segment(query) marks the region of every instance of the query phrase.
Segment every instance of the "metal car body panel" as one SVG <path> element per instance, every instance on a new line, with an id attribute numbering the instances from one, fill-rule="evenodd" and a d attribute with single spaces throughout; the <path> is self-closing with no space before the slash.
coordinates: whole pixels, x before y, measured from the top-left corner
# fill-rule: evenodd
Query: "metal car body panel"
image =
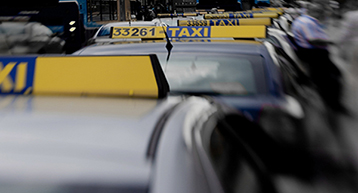
<path id="1" fill-rule="evenodd" d="M 3 163 L 1 167 L 2 178 L 21 181 L 57 183 L 104 183 L 134 185 L 147 185 L 150 171 L 150 163 L 146 158 L 147 147 L 152 131 L 158 118 L 178 100 L 164 101 L 149 99 L 130 99 L 79 97 L 29 96 L 8 96 L 1 97 L 1 114 L 3 118 L 1 122 L 2 128 L 1 132 L 2 144 L 1 148 Z"/>
<path id="2" fill-rule="evenodd" d="M 207 121 L 208 117 L 207 115 L 213 112 L 217 112 L 216 106 L 212 106 L 203 98 L 196 97 L 188 100 L 188 102 L 177 107 L 178 110 L 174 112 L 172 116 L 168 120 L 163 131 L 161 140 L 158 147 L 157 153 L 154 159 L 156 160 L 154 168 L 156 168 L 153 176 L 154 182 L 151 191 L 160 193 L 171 192 L 193 192 L 223 192 L 222 188 L 217 178 L 215 173 L 206 173 L 208 170 L 213 171 L 210 167 L 203 168 L 201 161 L 196 158 L 192 145 L 188 141 L 193 137 L 191 131 L 201 123 Z M 216 179 L 214 183 L 207 178 L 214 178 Z M 177 136 L 182 136 L 182 138 L 178 138 Z"/>
<path id="3" fill-rule="evenodd" d="M 190 131 L 199 123 L 207 120 L 206 111 L 215 112 L 221 111 L 207 99 L 199 97 L 170 97 L 161 100 L 149 99 L 90 97 L 18 96 L 0 96 L 1 106 L 0 112 L 2 116 L 1 122 L 2 128 L 1 132 L 0 180 L 3 184 L 0 190 L 6 187 L 8 191 L 29 192 L 29 188 L 35 191 L 53 191 L 57 190 L 62 192 L 81 191 L 95 192 L 108 191 L 143 192 L 184 192 L 217 192 L 222 189 L 221 184 L 216 178 L 212 168 L 200 167 L 201 162 L 197 160 L 190 147 L 186 145 L 184 131 Z M 207 178 L 216 179 L 215 184 L 209 183 Z M 155 144 L 154 153 L 151 153 L 150 145 Z M 158 128 L 160 133 L 155 137 Z M 212 173 L 207 173 L 208 168 Z M 160 125 L 161 120 L 164 124 Z"/>

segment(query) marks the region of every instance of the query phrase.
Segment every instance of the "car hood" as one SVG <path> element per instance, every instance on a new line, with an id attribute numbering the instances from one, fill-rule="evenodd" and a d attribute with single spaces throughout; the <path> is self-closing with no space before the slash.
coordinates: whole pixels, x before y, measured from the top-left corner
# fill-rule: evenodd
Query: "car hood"
<path id="1" fill-rule="evenodd" d="M 151 168 L 151 162 L 146 156 L 147 147 L 156 123 L 161 116 L 179 100 L 173 98 L 160 100 L 145 99 L 104 98 L 86 97 L 26 96 L 9 96 L 0 96 L 0 122 L 1 126 L 0 133 L 0 182 L 15 183 L 19 182 L 41 184 L 106 184 L 142 186 L 147 186 Z"/>

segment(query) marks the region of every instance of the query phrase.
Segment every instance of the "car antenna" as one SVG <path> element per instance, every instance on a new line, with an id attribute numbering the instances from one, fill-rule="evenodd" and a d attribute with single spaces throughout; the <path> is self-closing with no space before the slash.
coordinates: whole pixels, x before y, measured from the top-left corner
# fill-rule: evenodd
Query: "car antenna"
<path id="1" fill-rule="evenodd" d="M 162 24 L 160 17 L 158 17 L 159 20 L 162 26 L 165 36 L 167 42 L 166 46 L 165 46 L 168 52 L 168 53 L 166 61 L 167 63 L 170 57 L 170 54 L 173 47 L 173 46 L 170 41 L 167 33 L 163 25 Z"/>
<path id="2" fill-rule="evenodd" d="M 131 16 L 131 14 L 130 16 L 128 12 L 127 15 L 129 19 L 129 26 L 131 26 L 131 18 L 132 20 Z"/>

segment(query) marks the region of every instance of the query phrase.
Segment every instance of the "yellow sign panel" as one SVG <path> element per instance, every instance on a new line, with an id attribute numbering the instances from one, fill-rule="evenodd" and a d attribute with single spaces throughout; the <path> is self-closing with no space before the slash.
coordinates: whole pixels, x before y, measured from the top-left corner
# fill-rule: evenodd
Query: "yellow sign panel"
<path id="1" fill-rule="evenodd" d="M 168 36 L 172 38 L 265 38 L 266 36 L 266 26 L 215 26 L 189 27 L 183 27 L 177 26 L 179 27 L 168 27 Z"/>
<path id="2" fill-rule="evenodd" d="M 192 16 L 196 16 L 199 14 L 197 13 L 178 13 L 174 14 L 168 13 L 164 13 L 160 14 L 160 13 L 156 15 L 159 17 L 183 17 Z"/>
<path id="3" fill-rule="evenodd" d="M 282 10 L 284 9 L 275 9 L 259 8 L 253 8 L 252 10 L 248 10 L 244 12 L 260 13 L 264 13 L 271 12 L 276 13 L 280 15 L 282 15 L 284 11 Z"/>
<path id="4" fill-rule="evenodd" d="M 165 38 L 165 34 L 162 27 L 112 27 L 111 39 L 112 38 Z"/>
<path id="5" fill-rule="evenodd" d="M 248 25 L 246 26 L 188 26 L 166 27 L 165 29 L 169 38 L 266 38 L 266 26 L 262 25 Z M 150 38 L 164 38 L 164 34 L 156 36 L 149 35 Z M 141 38 L 146 38 L 149 36 L 144 36 Z M 133 37 L 127 36 L 129 39 Z M 117 36 L 112 35 L 113 38 Z"/>
<path id="6" fill-rule="evenodd" d="M 197 9 L 196 12 L 205 12 L 206 13 L 212 11 L 212 9 Z M 217 9 L 218 12 L 225 12 L 225 9 Z"/>
<path id="7" fill-rule="evenodd" d="M 87 57 L 41 57 L 37 58 L 33 88 L 33 94 L 53 93 L 74 94 L 96 94 L 100 93 L 110 95 L 121 95 L 125 96 L 131 95 L 153 97 L 158 95 L 158 90 L 150 59 L 148 56 L 142 56 L 134 57 L 126 56 L 118 57 L 114 56 L 100 57 Z"/>
<path id="8" fill-rule="evenodd" d="M 277 11 L 282 12 L 285 10 L 283 8 L 277 7 L 267 7 L 263 8 L 252 8 L 253 11 L 264 11 L 262 10 Z"/>
<path id="9" fill-rule="evenodd" d="M 13 94 L 51 94 L 92 95 L 131 96 L 156 98 L 165 96 L 169 89 L 168 85 L 159 63 L 155 55 L 144 55 L 142 56 L 63 56 L 35 57 L 37 56 L 23 57 L 19 56 L 15 57 L 0 57 L 0 93 Z"/>
<path id="10" fill-rule="evenodd" d="M 277 13 L 278 15 L 282 15 L 283 13 L 283 11 L 277 10 L 269 10 L 263 9 L 260 9 L 256 10 L 251 10 L 236 12 L 224 12 L 227 13 L 236 13 L 234 14 L 243 13 Z"/>
<path id="11" fill-rule="evenodd" d="M 279 14 L 274 12 L 264 12 L 260 13 L 250 12 L 244 12 L 240 13 L 232 13 L 214 14 L 206 14 L 204 15 L 204 19 L 223 19 L 240 18 L 278 18 Z"/>
<path id="12" fill-rule="evenodd" d="M 270 18 L 251 18 L 249 19 L 228 19 L 208 20 L 178 20 L 178 26 L 230 26 L 249 25 L 271 25 L 272 23 L 272 19 Z"/>
<path id="13" fill-rule="evenodd" d="M 217 27 L 212 27 L 211 32 L 211 36 L 214 37 L 223 37 L 242 38 L 265 38 L 266 36 L 266 26 L 215 26 Z"/>

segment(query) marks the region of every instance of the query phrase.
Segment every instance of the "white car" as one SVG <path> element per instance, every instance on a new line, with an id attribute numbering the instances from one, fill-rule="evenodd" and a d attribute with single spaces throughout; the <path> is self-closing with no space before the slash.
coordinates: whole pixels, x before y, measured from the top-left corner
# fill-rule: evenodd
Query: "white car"
<path id="1" fill-rule="evenodd" d="M 178 26 L 178 21 L 181 20 L 203 20 L 203 16 L 201 15 L 197 16 L 187 17 L 169 17 L 161 18 L 157 18 L 151 21 L 154 22 L 158 23 L 163 23 L 164 25 L 171 26 Z"/>

